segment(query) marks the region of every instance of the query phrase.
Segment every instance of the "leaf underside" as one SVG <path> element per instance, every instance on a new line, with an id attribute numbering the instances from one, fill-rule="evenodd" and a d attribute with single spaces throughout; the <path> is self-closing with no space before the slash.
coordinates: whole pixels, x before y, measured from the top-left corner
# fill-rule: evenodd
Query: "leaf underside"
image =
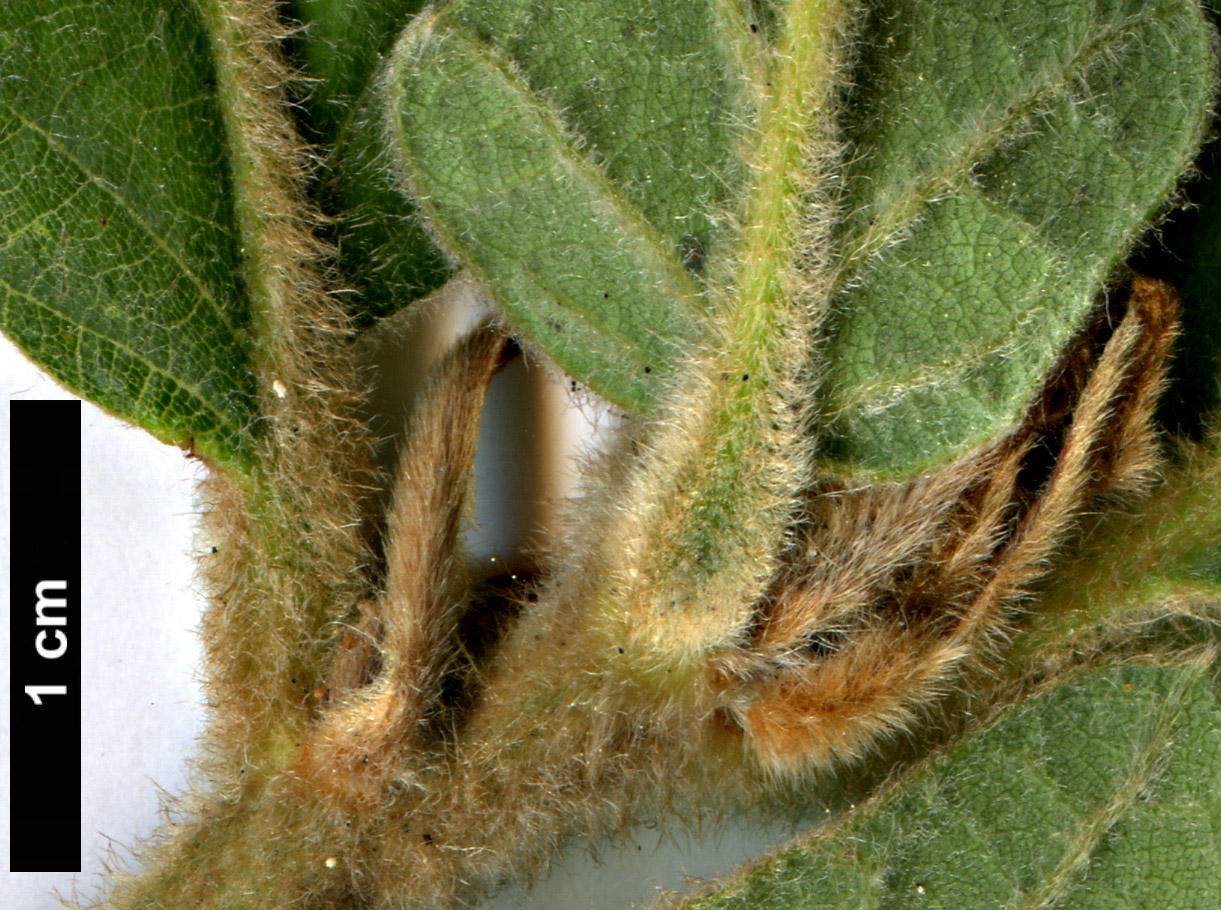
<path id="1" fill-rule="evenodd" d="M 724 234 L 716 214 L 742 176 L 737 146 L 744 98 L 710 2 L 684 4 L 661 13 L 653 3 L 636 0 L 568 4 L 560 10 L 547 2 L 448 3 L 447 20 L 510 57 L 530 86 L 563 112 L 566 126 L 577 133 L 584 150 L 599 161 L 612 183 L 672 245 L 675 254 L 697 272 Z M 295 8 L 310 26 L 300 43 L 309 73 L 322 81 L 310 108 L 324 138 L 334 141 L 320 197 L 324 207 L 338 218 L 334 235 L 346 279 L 359 290 L 358 315 L 386 316 L 439 285 L 449 275 L 438 250 L 424 232 L 415 204 L 401 192 L 390 164 L 396 153 L 386 146 L 384 112 L 372 73 L 357 81 L 352 72 L 367 72 L 369 37 L 363 32 L 387 15 L 379 2 L 364 2 L 340 11 L 324 0 L 304 0 Z M 360 31 L 356 52 L 338 44 L 341 36 Z M 398 21 L 405 21 L 407 9 L 395 8 Z"/>
<path id="2" fill-rule="evenodd" d="M 851 143 L 842 232 L 845 286 L 827 353 L 828 379 L 824 413 L 834 429 L 826 457 L 849 469 L 890 476 L 916 473 L 989 438 L 1013 422 L 1106 281 L 1160 208 L 1197 151 L 1208 117 L 1213 67 L 1209 29 L 1195 3 L 1180 0 L 1057 3 L 1054 16 L 1038 4 L 891 1 L 874 12 L 863 37 L 859 70 L 847 102 L 845 132 Z"/>
<path id="3" fill-rule="evenodd" d="M 841 470 L 885 476 L 911 476 L 992 438 L 1016 420 L 1106 281 L 1159 210 L 1198 148 L 1208 115 L 1212 67 L 1209 29 L 1196 5 L 1186 1 L 1073 3 L 1053 16 L 1013 4 L 928 4 L 896 0 L 874 11 L 866 24 L 843 125 L 850 146 L 841 231 L 843 287 L 826 354 L 823 417 L 831 428 L 822 456 Z M 563 111 L 555 130 L 579 136 L 572 146 L 627 206 L 635 206 L 681 257 L 721 253 L 725 243 L 710 216 L 742 182 L 732 161 L 744 82 L 711 34 L 711 6 L 692 4 L 691 20 L 670 29 L 627 0 L 606 11 L 580 2 L 558 11 L 539 3 L 458 3 L 446 12 L 447 25 L 506 51 L 525 79 L 513 104 Z M 473 208 L 462 187 L 524 155 L 519 124 L 490 137 L 471 109 L 456 114 L 452 100 L 436 93 L 402 125 L 409 141 L 447 134 L 446 168 L 424 176 L 418 149 L 402 149 L 416 192 L 432 203 L 427 216 L 451 246 L 464 234 L 456 259 L 474 264 L 518 326 L 578 379 L 630 410 L 650 406 L 654 379 L 670 370 L 691 340 L 663 318 L 664 303 L 634 304 L 628 337 L 555 330 L 557 307 L 566 306 L 586 321 L 622 323 L 622 303 L 606 296 L 606 270 L 584 268 L 582 245 L 615 248 L 604 219 L 588 221 L 579 233 L 570 200 L 553 185 L 535 184 L 528 203 L 491 183 L 482 211 Z M 582 263 L 583 269 L 536 265 L 541 238 L 560 263 Z M 534 213 L 492 228 L 496 204 Z M 710 50 L 692 64 L 691 37 Z M 512 271 L 488 265 L 494 259 L 523 263 Z M 638 376 L 646 360 L 653 375 L 646 385 Z M 537 292 L 563 281 L 563 292 Z M 473 221 L 486 231 L 474 243 Z M 468 139 L 482 150 L 462 152 Z"/>
<path id="4" fill-rule="evenodd" d="M 434 227 L 454 257 L 470 265 L 518 328 L 543 347 L 565 370 L 629 411 L 644 411 L 653 405 L 664 377 L 699 335 L 698 286 L 642 215 L 574 145 L 555 113 L 532 93 L 503 58 L 438 18 L 416 21 L 399 47 L 389 98 L 398 117 L 395 136 L 406 176 Z"/>
<path id="5" fill-rule="evenodd" d="M 742 118 L 748 115 L 743 87 L 716 12 L 716 3 L 706 1 L 660 6 L 652 0 L 585 0 L 560 6 L 546 0 L 462 0 L 446 8 L 451 22 L 505 52 L 520 69 L 531 89 L 549 98 L 618 191 L 673 245 L 673 251 L 695 270 L 719 251 L 724 232 L 717 219 L 717 208 L 725 205 L 744 177 L 740 154 Z"/>
<path id="6" fill-rule="evenodd" d="M 664 379 L 701 336 L 693 303 L 697 284 L 675 267 L 680 262 L 696 275 L 725 242 L 717 211 L 741 182 L 740 133 L 747 97 L 711 2 L 684 4 L 661 15 L 655 5 L 635 0 L 606 3 L 458 3 L 446 8 L 443 28 L 470 43 L 473 67 L 446 88 L 424 67 L 401 70 L 404 106 L 398 109 L 406 173 L 433 226 L 457 261 L 473 266 L 514 324 L 575 378 L 630 411 L 651 409 Z M 503 83 L 498 100 L 473 101 L 496 71 L 511 65 L 519 77 Z M 544 159 L 553 176 L 540 176 Z"/>
<path id="7" fill-rule="evenodd" d="M 0 208 L 6 215 L 0 270 L 0 321 L 6 334 L 62 384 L 167 442 L 188 445 L 223 462 L 247 462 L 250 456 L 257 405 L 248 343 L 250 315 L 239 276 L 241 261 L 217 91 L 205 37 L 192 6 L 178 1 L 161 5 L 99 4 L 65 7 L 15 0 L 0 7 Z"/>

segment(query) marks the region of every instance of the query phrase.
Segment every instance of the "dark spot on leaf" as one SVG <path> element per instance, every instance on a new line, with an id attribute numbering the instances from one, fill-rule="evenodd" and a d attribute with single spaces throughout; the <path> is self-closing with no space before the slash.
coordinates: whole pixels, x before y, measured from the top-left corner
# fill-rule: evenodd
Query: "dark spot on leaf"
<path id="1" fill-rule="evenodd" d="M 706 250 L 700 238 L 694 235 L 688 235 L 682 239 L 680 247 L 680 257 L 684 266 L 696 272 L 702 272 L 706 257 Z"/>

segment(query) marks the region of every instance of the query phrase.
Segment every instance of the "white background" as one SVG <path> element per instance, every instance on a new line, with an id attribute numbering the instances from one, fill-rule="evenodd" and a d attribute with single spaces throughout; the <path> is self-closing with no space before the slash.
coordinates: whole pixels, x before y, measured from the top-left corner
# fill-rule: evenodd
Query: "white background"
<path id="1" fill-rule="evenodd" d="M 195 465 L 177 451 L 87 405 L 82 405 L 82 520 L 82 620 L 79 638 L 82 660 L 81 820 L 82 874 L 13 873 L 8 869 L 9 788 L 39 785 L 35 782 L 10 780 L 10 752 L 37 744 L 11 741 L 9 726 L 9 678 L 0 701 L 0 728 L 3 738 L 0 790 L 5 819 L 0 834 L 0 905 L 17 910 L 59 906 L 47 892 L 56 887 L 67 898 L 77 889 L 85 896 L 94 889 L 111 841 L 127 846 L 152 832 L 158 808 L 158 786 L 174 792 L 183 787 L 183 756 L 189 752 L 203 720 L 194 672 L 199 663 L 197 641 L 192 630 L 199 614 L 191 587 Z M 72 399 L 32 366 L 5 340 L 0 339 L 0 385 L 7 399 Z M 0 627 L 0 661 L 8 670 L 8 509 L 0 528 L 5 620 Z M 7 404 L 0 425 L 0 500 L 8 504 L 9 470 L 9 420 Z M 75 819 L 65 819 L 64 836 L 78 839 Z"/>
<path id="2" fill-rule="evenodd" d="M 156 828 L 159 791 L 180 792 L 185 784 L 185 762 L 204 723 L 198 681 L 199 649 L 194 630 L 200 606 L 192 587 L 195 512 L 194 487 L 200 468 L 179 451 L 84 404 L 82 408 L 82 756 L 81 873 L 14 873 L 8 868 L 9 788 L 31 785 L 10 779 L 10 752 L 31 744 L 11 741 L 8 702 L 8 520 L 0 526 L 5 620 L 0 626 L 0 657 L 5 688 L 0 700 L 0 810 L 5 818 L 0 836 L 0 907 L 27 910 L 61 906 L 53 895 L 95 897 L 105 862 L 130 858 L 127 848 Z M 501 896 L 496 906 L 565 910 L 607 910 L 651 902 L 660 889 L 681 889 L 689 879 L 718 876 L 794 833 L 787 825 L 759 831 L 744 824 L 731 824 L 717 836 L 694 844 L 684 835 L 637 831 L 634 843 L 603 852 L 597 862 L 575 847 L 547 880 L 527 895 L 515 891 Z M 497 525 L 494 495 L 512 495 L 521 488 L 500 466 L 504 450 L 537 454 L 538 442 L 523 438 L 512 378 L 498 380 L 492 391 L 479 458 L 481 527 L 473 546 L 485 555 L 497 552 L 521 530 Z M 0 338 L 0 389 L 8 399 L 71 398 Z M 551 440 L 569 449 L 603 419 L 587 405 L 576 408 L 551 395 Z M 0 423 L 0 502 L 8 503 L 8 407 Z M 571 479 L 571 464 L 544 458 L 558 467 L 534 487 L 551 496 Z M 65 837 L 75 837 L 75 819 L 65 819 Z M 390 345 L 389 357 L 411 356 Z"/>

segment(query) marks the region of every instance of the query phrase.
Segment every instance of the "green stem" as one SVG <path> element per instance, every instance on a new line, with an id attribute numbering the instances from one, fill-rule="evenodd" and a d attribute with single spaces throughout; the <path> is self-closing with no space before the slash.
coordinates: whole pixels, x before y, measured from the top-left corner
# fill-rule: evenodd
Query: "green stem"
<path id="1" fill-rule="evenodd" d="M 740 639 L 774 567 L 809 465 L 811 441 L 805 419 L 812 369 L 810 353 L 814 330 L 825 316 L 832 287 L 830 270 L 839 154 L 834 105 L 854 6 L 844 0 L 793 0 L 767 79 L 771 87 L 756 145 L 749 157 L 754 179 L 744 207 L 746 216 L 730 292 L 717 299 L 712 341 L 674 397 L 640 467 L 631 478 L 618 526 L 609 529 L 602 564 L 613 564 L 603 591 L 594 597 L 643 673 L 659 670 L 671 680 L 688 678 L 675 665 L 694 670 L 711 651 Z"/>

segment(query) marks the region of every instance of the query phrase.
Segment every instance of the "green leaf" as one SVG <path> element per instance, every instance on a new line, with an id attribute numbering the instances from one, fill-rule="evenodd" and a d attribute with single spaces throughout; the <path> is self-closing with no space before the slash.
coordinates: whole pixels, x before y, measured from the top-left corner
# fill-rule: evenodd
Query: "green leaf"
<path id="1" fill-rule="evenodd" d="M 620 200 L 614 204 L 632 220 L 645 220 L 659 257 L 676 257 L 697 273 L 720 248 L 725 232 L 718 215 L 742 180 L 739 124 L 747 120 L 749 103 L 726 24 L 717 14 L 725 5 L 700 0 L 661 11 L 646 0 L 581 1 L 559 7 L 535 0 L 495 0 L 488 2 L 452 4 L 445 9 L 446 22 L 507 55 L 524 80 L 522 103 L 531 106 L 528 89 L 541 95 L 542 104 L 563 112 L 564 124 L 548 128 L 574 133 L 567 154 L 588 158 L 587 174 Z M 657 293 L 646 289 L 642 298 L 633 283 L 621 289 L 639 300 L 608 292 L 605 268 L 589 272 L 581 282 L 571 263 L 602 255 L 579 247 L 616 243 L 603 225 L 584 235 L 575 212 L 567 212 L 568 229 L 557 230 L 545 216 L 533 221 L 532 240 L 525 240 L 524 222 L 507 226 L 515 237 L 512 248 L 499 240 L 491 243 L 514 256 L 529 242 L 540 248 L 545 237 L 561 273 L 527 278 L 527 285 L 561 280 L 554 293 L 525 295 L 538 303 L 538 313 L 523 309 L 521 291 L 497 285 L 504 273 L 475 258 L 489 253 L 486 245 L 469 244 L 456 258 L 477 266 L 520 329 L 581 380 L 632 411 L 650 406 L 659 376 L 669 371 L 683 344 L 693 338 L 688 314 L 668 315 Z M 377 145 L 378 120 L 363 110 L 353 122 L 363 136 L 356 142 L 345 138 L 336 153 L 334 170 L 353 186 L 375 187 L 385 160 Z M 385 225 L 356 194 L 342 200 L 357 207 L 340 242 L 345 258 L 353 243 L 373 258 L 375 275 L 391 275 L 403 260 L 377 238 L 407 235 Z M 626 345 L 619 354 L 610 340 L 591 341 L 587 332 L 554 312 L 561 298 L 578 321 L 600 324 L 594 333 L 621 332 L 629 320 Z M 454 209 L 428 209 L 428 217 L 438 232 L 451 238 L 467 229 L 449 222 Z M 417 190 L 438 199 L 448 189 L 444 181 L 423 187 L 409 162 Z M 388 207 L 389 218 L 410 229 L 412 221 L 401 205 Z M 508 134 L 500 155 L 521 158 Z"/>
<path id="2" fill-rule="evenodd" d="M 784 852 L 717 895 L 687 905 L 689 910 L 721 908 L 944 908 L 1157 907 L 1171 910 L 1221 906 L 1221 710 L 1212 687 L 1216 670 L 1196 660 L 1185 665 L 1123 664 L 1094 669 L 1023 703 L 990 729 L 956 747 L 828 835 Z"/>
<path id="3" fill-rule="evenodd" d="M 830 345 L 826 411 L 838 436 L 826 454 L 846 468 L 885 475 L 906 475 L 934 465 L 992 437 L 1014 421 L 1102 286 L 1158 211 L 1197 151 L 1207 121 L 1212 83 L 1211 33 L 1196 3 L 1185 0 L 1088 0 L 1050 5 L 989 0 L 890 0 L 869 19 L 845 126 L 853 150 L 846 181 L 845 270 L 837 332 Z"/>
<path id="4" fill-rule="evenodd" d="M 718 10 L 727 4 L 709 0 L 660 5 L 653 0 L 579 0 L 558 5 L 548 0 L 461 0 L 446 8 L 448 20 L 503 50 L 519 66 L 529 86 L 549 98 L 614 183 L 663 236 L 671 240 L 679 257 L 698 269 L 706 257 L 717 253 L 724 231 L 716 216 L 743 179 L 740 124 L 750 113 L 725 23 L 718 18 Z"/>
<path id="5" fill-rule="evenodd" d="M 526 86 L 506 59 L 433 16 L 415 20 L 396 49 L 388 97 L 396 117 L 392 129 L 407 179 L 438 236 L 456 258 L 470 265 L 517 327 L 547 351 L 568 372 L 622 407 L 639 412 L 653 406 L 662 379 L 698 334 L 697 287 L 666 243 L 597 167 L 577 150 L 556 114 Z"/>
<path id="6" fill-rule="evenodd" d="M 685 3 L 661 13 L 654 3 L 638 0 L 568 3 L 562 8 L 534 0 L 448 4 L 446 18 L 509 54 L 533 89 L 548 95 L 617 187 L 672 244 L 680 258 L 698 271 L 724 234 L 714 212 L 725 204 L 742 175 L 737 124 L 746 120 L 746 99 L 712 2 Z M 307 103 L 323 141 L 334 141 L 319 201 L 338 220 L 333 234 L 346 280 L 359 291 L 358 315 L 385 316 L 438 286 L 449 274 L 441 255 L 423 231 L 414 205 L 403 196 L 387 164 L 394 155 L 385 146 L 383 117 L 371 63 L 385 47 L 390 21 L 404 22 L 419 4 L 402 7 L 371 0 L 350 5 L 321 0 L 300 0 L 295 9 L 307 26 L 299 54 L 311 76 L 320 80 Z"/>
<path id="7" fill-rule="evenodd" d="M 29 356 L 70 389 L 171 443 L 193 446 L 222 462 L 248 462 L 257 407 L 249 346 L 250 315 L 239 276 L 241 263 L 224 138 L 208 44 L 196 13 L 189 3 L 56 5 L 27 0 L 11 0 L 0 6 L 0 204 L 5 216 L 0 268 L 0 326 Z"/>
<path id="8" fill-rule="evenodd" d="M 361 322 L 388 315 L 440 286 L 451 275 L 441 252 L 425 233 L 414 204 L 403 194 L 390 167 L 378 82 L 383 58 L 406 23 L 424 4 L 419 0 L 296 0 L 289 9 L 304 27 L 293 43 L 294 57 L 312 84 L 304 103 L 310 135 L 329 150 L 317 195 L 320 206 L 335 220 L 328 236 L 338 249 L 338 265 L 346 283 L 359 293 L 348 298 L 354 316 Z"/>

